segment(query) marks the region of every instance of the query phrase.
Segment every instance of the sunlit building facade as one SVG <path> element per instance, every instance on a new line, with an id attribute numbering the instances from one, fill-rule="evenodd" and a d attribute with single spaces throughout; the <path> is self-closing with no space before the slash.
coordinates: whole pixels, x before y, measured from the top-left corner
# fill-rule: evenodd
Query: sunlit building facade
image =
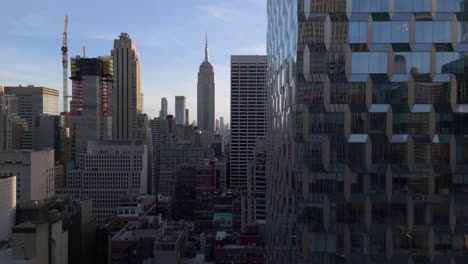
<path id="1" fill-rule="evenodd" d="M 269 93 L 268 144 L 271 155 L 267 166 L 270 179 L 267 188 L 267 263 L 467 263 L 468 181 L 468 91 L 465 74 L 468 68 L 465 55 L 468 51 L 468 0 L 268 0 L 268 71 Z"/>

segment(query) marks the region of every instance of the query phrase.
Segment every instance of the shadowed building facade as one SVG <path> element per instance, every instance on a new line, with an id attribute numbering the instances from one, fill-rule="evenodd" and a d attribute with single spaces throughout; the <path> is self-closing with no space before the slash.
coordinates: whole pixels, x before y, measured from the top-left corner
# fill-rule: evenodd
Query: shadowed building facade
<path id="1" fill-rule="evenodd" d="M 267 166 L 268 183 L 267 188 L 267 263 L 466 263 L 468 206 L 468 140 L 468 101 L 466 81 L 468 43 L 466 22 L 468 2 L 462 0 L 268 0 L 268 52 L 269 112 L 267 141 L 270 154 Z"/>

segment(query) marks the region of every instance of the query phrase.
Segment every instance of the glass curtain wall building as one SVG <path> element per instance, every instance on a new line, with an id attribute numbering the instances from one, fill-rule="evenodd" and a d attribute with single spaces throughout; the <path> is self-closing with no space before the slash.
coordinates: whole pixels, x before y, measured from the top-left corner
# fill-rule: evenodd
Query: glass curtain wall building
<path id="1" fill-rule="evenodd" d="M 268 0 L 268 11 L 269 101 L 268 135 L 270 151 L 268 171 L 269 179 L 267 195 L 267 262 L 273 263 L 468 263 L 468 89 L 467 85 L 468 61 L 468 0 Z"/>

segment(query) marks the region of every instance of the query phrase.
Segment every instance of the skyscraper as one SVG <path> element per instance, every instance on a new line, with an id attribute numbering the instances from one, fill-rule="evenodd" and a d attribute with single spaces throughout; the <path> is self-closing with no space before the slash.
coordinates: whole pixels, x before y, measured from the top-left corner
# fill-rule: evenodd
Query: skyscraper
<path id="1" fill-rule="evenodd" d="M 220 117 L 220 134 L 223 135 L 224 135 L 225 126 L 224 121 L 224 117 Z"/>
<path id="2" fill-rule="evenodd" d="M 176 124 L 185 124 L 186 118 L 185 112 L 186 106 L 186 100 L 185 96 L 176 96 L 175 99 L 175 105 L 176 111 L 175 116 Z"/>
<path id="3" fill-rule="evenodd" d="M 167 100 L 164 96 L 161 100 L 161 109 L 159 115 L 159 117 L 164 118 L 166 118 L 167 114 L 167 110 L 168 104 Z"/>
<path id="4" fill-rule="evenodd" d="M 113 70 L 114 70 L 112 57 L 84 58 L 77 56 L 71 59 L 72 99 L 70 103 L 70 161 L 78 162 L 79 156 L 85 149 L 89 140 L 104 139 L 111 139 L 112 129 L 111 130 L 112 122 L 112 92 Z"/>
<path id="5" fill-rule="evenodd" d="M 404 0 L 377 1 L 359 0 L 347 1 L 337 0 L 268 0 L 268 116 L 267 209 L 267 263 L 405 263 L 468 262 L 466 254 L 466 232 L 461 230 L 466 224 L 467 179 L 466 132 L 468 98 L 465 93 L 466 52 L 464 19 L 468 1 L 456 0 L 422 1 Z"/>
<path id="6" fill-rule="evenodd" d="M 136 44 L 127 33 L 121 33 L 119 39 L 114 40 L 114 48 L 112 54 L 114 61 L 114 82 L 112 96 L 113 109 L 112 114 L 112 125 L 113 129 L 112 136 L 115 139 L 134 139 L 137 119 L 136 116 L 142 113 L 143 106 L 143 102 L 141 90 L 141 70 L 139 54 L 136 49 Z"/>
<path id="7" fill-rule="evenodd" d="M 189 109 L 185 109 L 185 124 L 183 124 L 188 126 L 190 124 L 189 117 Z"/>
<path id="8" fill-rule="evenodd" d="M 33 85 L 21 86 L 10 87 L 4 87 L 5 94 L 11 95 L 15 95 L 18 100 L 18 115 L 28 123 L 28 130 L 23 133 L 21 147 L 23 149 L 33 149 L 34 129 L 34 121 L 36 116 L 43 115 L 50 115 L 59 116 L 59 94 L 58 90 L 42 87 L 37 87 Z"/>
<path id="9" fill-rule="evenodd" d="M 206 131 L 214 134 L 215 128 L 215 90 L 214 73 L 214 69 L 212 65 L 209 61 L 208 50 L 208 44 L 206 39 L 205 56 L 204 60 L 200 66 L 198 75 L 197 94 L 197 120 L 198 126 L 201 131 Z"/>
<path id="10" fill-rule="evenodd" d="M 28 124 L 25 120 L 20 117 L 18 113 L 18 101 L 15 95 L 9 95 L 4 93 L 4 87 L 0 85 L 0 150 L 4 150 L 21 149 L 21 142 L 23 133 L 29 129 Z"/>
<path id="11" fill-rule="evenodd" d="M 254 158 L 255 141 L 259 138 L 264 137 L 266 132 L 266 105 L 267 95 L 266 80 L 267 56 L 231 56 L 231 122 L 232 124 L 230 162 L 231 188 L 247 188 L 248 163 Z"/>

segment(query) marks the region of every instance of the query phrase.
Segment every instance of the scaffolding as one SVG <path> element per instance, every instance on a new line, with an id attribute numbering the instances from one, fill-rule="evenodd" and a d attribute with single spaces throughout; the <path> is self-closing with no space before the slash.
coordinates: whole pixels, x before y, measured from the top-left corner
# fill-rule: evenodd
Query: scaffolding
<path id="1" fill-rule="evenodd" d="M 83 87 L 82 78 L 83 75 L 88 75 L 99 76 L 99 100 L 100 104 L 99 113 L 99 117 L 108 117 L 112 116 L 112 93 L 113 71 L 113 57 L 109 56 L 94 58 L 86 58 L 77 56 L 71 60 L 71 75 L 70 79 L 72 80 L 72 99 L 70 103 L 70 117 L 83 116 L 83 91 L 87 87 Z M 77 161 L 78 155 L 76 152 L 76 123 L 72 118 L 70 126 L 70 141 L 71 161 Z M 103 128 L 101 128 L 101 138 Z"/>

